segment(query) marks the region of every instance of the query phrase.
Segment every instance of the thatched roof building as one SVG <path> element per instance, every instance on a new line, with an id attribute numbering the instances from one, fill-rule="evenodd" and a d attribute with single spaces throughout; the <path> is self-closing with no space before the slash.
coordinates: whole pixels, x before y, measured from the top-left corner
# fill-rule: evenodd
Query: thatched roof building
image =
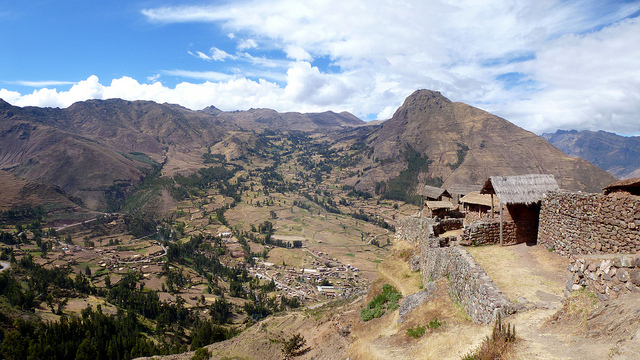
<path id="1" fill-rule="evenodd" d="M 443 197 L 451 198 L 451 196 L 447 190 L 441 188 L 428 185 L 425 185 L 422 191 L 422 195 L 425 200 L 437 201 L 442 200 Z"/>
<path id="2" fill-rule="evenodd" d="M 458 184 L 453 184 L 446 189 L 452 197 L 456 202 L 460 202 L 460 199 L 466 195 L 474 191 L 479 191 L 483 188 L 481 184 L 470 185 Z"/>
<path id="3" fill-rule="evenodd" d="M 480 194 L 480 191 L 472 191 L 460 199 L 460 203 L 464 205 L 470 204 L 473 205 L 478 205 L 491 208 L 492 206 L 492 196 L 489 194 Z M 493 199 L 493 205 L 496 209 L 499 205 L 497 199 Z"/>
<path id="4" fill-rule="evenodd" d="M 443 218 L 449 215 L 451 211 L 455 209 L 456 206 L 449 201 L 443 200 L 445 201 L 425 201 L 424 204 L 423 214 L 428 217 L 432 217 L 437 216 Z"/>
<path id="5" fill-rule="evenodd" d="M 506 176 L 494 176 L 489 178 L 481 190 L 481 194 L 495 194 L 502 203 L 507 205 L 514 204 L 518 204 L 531 205 L 540 202 L 545 193 L 559 189 L 558 185 L 553 175 L 547 174 L 532 174 L 528 175 Z"/>
<path id="6" fill-rule="evenodd" d="M 603 189 L 603 194 L 607 195 L 611 193 L 621 193 L 633 195 L 640 196 L 640 178 L 633 178 L 631 179 L 627 179 L 612 183 Z"/>
<path id="7" fill-rule="evenodd" d="M 439 210 L 441 209 L 452 210 L 456 207 L 454 205 L 448 201 L 425 201 L 425 207 L 426 207 L 432 210 Z"/>

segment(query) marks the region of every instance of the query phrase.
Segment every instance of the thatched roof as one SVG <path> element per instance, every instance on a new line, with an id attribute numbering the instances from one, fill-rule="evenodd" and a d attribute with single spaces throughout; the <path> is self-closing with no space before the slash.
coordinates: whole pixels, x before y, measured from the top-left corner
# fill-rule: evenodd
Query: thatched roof
<path id="1" fill-rule="evenodd" d="M 469 193 L 460 199 L 460 203 L 465 204 L 471 204 L 480 205 L 484 206 L 491 207 L 491 202 L 492 196 L 489 194 L 480 194 L 480 191 L 474 191 Z M 494 208 L 498 208 L 499 204 L 498 199 L 494 197 Z"/>
<path id="2" fill-rule="evenodd" d="M 611 192 L 618 190 L 626 190 L 632 192 L 638 191 L 638 188 L 640 188 L 640 178 L 634 178 L 630 179 L 627 179 L 615 182 L 609 185 L 603 189 L 605 195 Z"/>
<path id="3" fill-rule="evenodd" d="M 427 207 L 432 210 L 445 209 L 452 210 L 456 207 L 454 205 L 448 201 L 426 201 L 425 203 L 426 207 Z"/>
<path id="4" fill-rule="evenodd" d="M 439 197 L 445 195 L 443 196 L 451 197 L 451 195 L 444 189 L 427 185 L 425 185 L 423 189 L 422 194 L 423 195 L 427 198 L 434 199 L 438 199 Z"/>
<path id="5" fill-rule="evenodd" d="M 479 192 L 482 188 L 482 184 L 469 185 L 457 184 L 452 184 L 451 186 L 447 188 L 447 191 L 451 194 L 461 195 L 463 196 L 475 191 Z"/>
<path id="6" fill-rule="evenodd" d="M 480 194 L 495 194 L 503 204 L 525 204 L 527 205 L 534 204 L 542 200 L 543 194 L 555 190 L 559 189 L 558 185 L 553 175 L 543 174 L 532 174 L 528 175 L 508 176 L 494 176 L 489 178 L 482 189 Z"/>

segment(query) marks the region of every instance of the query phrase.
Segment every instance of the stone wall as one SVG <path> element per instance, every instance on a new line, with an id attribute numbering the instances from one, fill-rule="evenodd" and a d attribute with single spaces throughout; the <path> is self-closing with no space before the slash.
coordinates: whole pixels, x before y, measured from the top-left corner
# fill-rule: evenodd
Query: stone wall
<path id="1" fill-rule="evenodd" d="M 453 230 L 462 229 L 464 220 L 463 218 L 446 218 L 435 223 L 433 227 L 434 234 L 437 236 L 446 232 Z"/>
<path id="2" fill-rule="evenodd" d="M 421 239 L 428 238 L 434 235 L 433 229 L 434 221 L 433 219 L 417 215 L 408 216 L 400 220 L 396 229 L 396 233 L 394 237 L 395 240 L 407 241 L 416 243 Z"/>
<path id="3" fill-rule="evenodd" d="M 464 248 L 454 245 L 453 238 L 439 238 L 432 237 L 420 240 L 420 268 L 425 287 L 430 282 L 445 278 L 449 279 L 449 293 L 453 300 L 461 304 L 474 322 L 484 324 L 492 323 L 499 315 L 504 316 L 515 311 L 514 306 L 502 292 L 498 289 L 485 272 L 468 253 Z"/>
<path id="4" fill-rule="evenodd" d="M 588 254 L 604 254 L 629 253 L 634 254 L 640 252 L 640 197 L 632 196 L 609 196 L 598 194 L 571 193 L 558 191 L 546 194 L 542 201 L 539 224 L 538 239 L 539 243 L 563 255 Z"/>
<path id="5" fill-rule="evenodd" d="M 632 255 L 587 255 L 574 259 L 568 268 L 570 273 L 566 286 L 567 291 L 571 292 L 585 288 L 597 295 L 598 298 L 603 301 L 616 298 L 624 293 L 633 291 L 638 292 L 640 289 L 640 257 Z"/>
<path id="6" fill-rule="evenodd" d="M 480 222 L 469 225 L 464 228 L 461 240 L 469 243 L 473 245 L 498 244 L 500 243 L 500 220 L 495 220 L 491 221 Z M 503 244 L 516 244 L 518 240 L 516 236 L 516 229 L 513 221 L 506 222 L 503 222 Z"/>

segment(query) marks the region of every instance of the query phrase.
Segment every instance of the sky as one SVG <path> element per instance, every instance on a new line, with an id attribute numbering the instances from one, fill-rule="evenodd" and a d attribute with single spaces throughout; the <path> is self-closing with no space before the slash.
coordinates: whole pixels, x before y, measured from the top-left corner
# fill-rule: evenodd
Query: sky
<path id="1" fill-rule="evenodd" d="M 365 120 L 388 119 L 410 94 L 419 88 L 440 91 L 446 98 L 479 107 L 538 134 L 559 129 L 603 130 L 625 135 L 640 135 L 640 0 L 523 0 L 456 0 L 346 0 L 164 1 L 6 0 L 0 8 L 0 98 L 16 106 L 67 107 L 78 100 L 115 98 L 175 103 L 197 111 L 211 105 L 225 111 L 270 108 L 283 112 L 348 111 Z"/>

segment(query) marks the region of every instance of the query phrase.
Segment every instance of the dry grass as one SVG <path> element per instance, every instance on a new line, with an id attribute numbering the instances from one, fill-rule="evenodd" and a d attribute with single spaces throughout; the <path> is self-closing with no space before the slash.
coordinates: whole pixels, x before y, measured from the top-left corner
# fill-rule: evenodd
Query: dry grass
<path id="1" fill-rule="evenodd" d="M 496 284 L 512 301 L 516 301 L 519 297 L 524 297 L 530 301 L 543 301 L 540 294 L 549 294 L 562 297 L 562 290 L 564 286 L 564 270 L 568 261 L 554 254 L 550 253 L 541 246 L 527 246 L 523 244 L 513 246 L 502 246 L 496 245 L 476 247 L 468 247 L 467 250 L 482 267 Z"/>

